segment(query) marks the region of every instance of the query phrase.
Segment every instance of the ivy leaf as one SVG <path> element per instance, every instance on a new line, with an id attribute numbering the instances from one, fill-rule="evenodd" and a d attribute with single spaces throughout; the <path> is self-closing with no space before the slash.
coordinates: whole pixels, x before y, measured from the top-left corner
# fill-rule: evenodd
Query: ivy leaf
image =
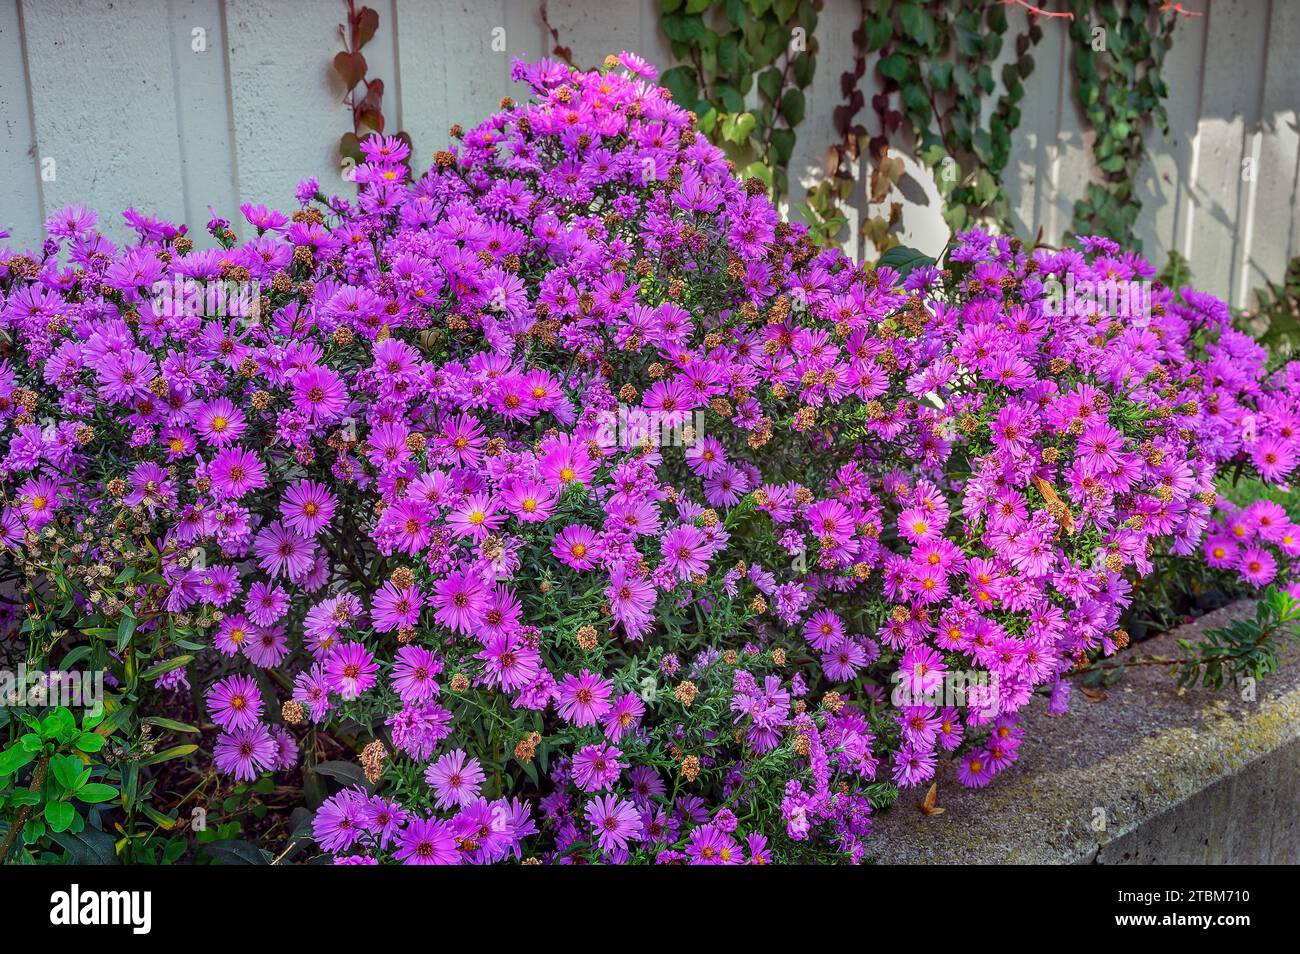
<path id="1" fill-rule="evenodd" d="M 697 75 L 693 67 L 686 66 L 676 66 L 664 72 L 660 80 L 661 84 L 669 90 L 675 103 L 685 109 L 693 109 L 697 103 L 699 87 Z"/>
<path id="2" fill-rule="evenodd" d="M 333 65 L 336 72 L 342 79 L 347 89 L 351 90 L 360 83 L 367 70 L 367 64 L 363 55 L 358 52 L 340 51 L 334 58 Z"/>
<path id="3" fill-rule="evenodd" d="M 885 46 L 892 37 L 892 23 L 889 17 L 881 16 L 870 20 L 866 25 L 865 32 L 867 52 L 876 52 Z"/>
<path id="4" fill-rule="evenodd" d="M 897 245 L 886 251 L 876 262 L 876 268 L 887 267 L 897 271 L 901 279 L 905 278 L 910 272 L 919 267 L 927 267 L 935 264 L 935 259 L 911 247 Z"/>
<path id="5" fill-rule="evenodd" d="M 805 97 L 801 90 L 791 88 L 786 91 L 781 103 L 781 113 L 788 126 L 792 128 L 798 125 L 804 118 L 806 107 Z"/>
<path id="6" fill-rule="evenodd" d="M 795 133 L 789 129 L 774 129 L 771 135 L 771 144 L 776 166 L 785 166 L 789 163 L 796 140 Z"/>
<path id="7" fill-rule="evenodd" d="M 893 53 L 879 61 L 877 68 L 880 74 L 901 84 L 907 76 L 909 68 L 908 60 L 901 53 Z"/>
<path id="8" fill-rule="evenodd" d="M 358 12 L 357 25 L 357 48 L 363 47 L 372 39 L 378 29 L 379 17 L 376 11 L 368 7 L 364 7 Z"/>
<path id="9" fill-rule="evenodd" d="M 933 18 L 917 3 L 909 3 L 899 8 L 900 22 L 907 34 L 921 46 L 927 48 L 935 41 L 935 26 Z"/>
<path id="10" fill-rule="evenodd" d="M 801 52 L 795 57 L 793 72 L 796 84 L 801 88 L 806 88 L 813 82 L 816 64 L 815 57 L 807 52 Z"/>
<path id="11" fill-rule="evenodd" d="M 953 72 L 954 68 L 952 63 L 936 63 L 931 66 L 930 71 L 930 80 L 932 85 L 937 89 L 945 91 L 951 87 L 953 79 Z"/>

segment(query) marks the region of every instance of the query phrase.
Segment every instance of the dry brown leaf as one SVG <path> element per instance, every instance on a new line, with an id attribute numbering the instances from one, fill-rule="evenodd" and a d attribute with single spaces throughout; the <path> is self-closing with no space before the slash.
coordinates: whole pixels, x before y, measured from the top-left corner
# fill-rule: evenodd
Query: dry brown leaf
<path id="1" fill-rule="evenodd" d="M 930 787 L 920 807 L 922 813 L 928 815 L 939 815 L 944 813 L 945 809 L 937 806 L 937 782 L 934 782 Z"/>

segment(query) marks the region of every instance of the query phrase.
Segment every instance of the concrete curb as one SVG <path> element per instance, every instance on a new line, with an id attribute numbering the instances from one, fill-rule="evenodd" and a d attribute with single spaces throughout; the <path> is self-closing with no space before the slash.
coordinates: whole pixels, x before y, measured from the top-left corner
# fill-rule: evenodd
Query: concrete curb
<path id="1" fill-rule="evenodd" d="M 1024 720 L 1027 731 L 1019 760 L 984 791 L 962 789 L 948 768 L 940 766 L 938 803 L 945 813 L 927 816 L 918 810 L 925 791 L 907 791 L 889 811 L 880 814 L 868 849 L 875 862 L 905 864 L 1080 863 L 1300 863 L 1300 654 L 1292 643 L 1280 653 L 1280 670 L 1256 686 L 1254 702 L 1244 698 L 1240 688 L 1179 690 L 1164 666 L 1131 668 L 1100 702 L 1092 702 L 1076 691 L 1070 713 L 1060 718 L 1047 717 L 1045 699 L 1034 699 Z M 1177 639 L 1190 638 L 1254 611 L 1253 602 L 1232 605 L 1138 646 L 1135 654 L 1177 655 Z"/>

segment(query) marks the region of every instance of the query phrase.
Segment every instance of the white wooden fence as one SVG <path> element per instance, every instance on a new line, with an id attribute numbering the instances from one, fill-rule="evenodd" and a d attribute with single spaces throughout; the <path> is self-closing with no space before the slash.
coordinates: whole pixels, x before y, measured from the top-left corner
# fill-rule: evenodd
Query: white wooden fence
<path id="1" fill-rule="evenodd" d="M 289 204 L 295 182 L 309 174 L 338 182 L 337 140 L 351 123 L 331 64 L 344 11 L 342 0 L 0 0 L 0 227 L 10 228 L 15 247 L 38 242 L 42 218 L 72 201 L 88 204 L 121 237 L 120 210 L 131 205 L 203 227 L 209 207 L 231 218 L 242 200 Z M 1190 258 L 1197 285 L 1244 305 L 1252 288 L 1281 276 L 1288 258 L 1300 253 L 1300 0 L 1184 0 L 1204 15 L 1181 21 L 1168 62 L 1170 136 L 1152 130 L 1139 192 L 1144 203 L 1138 229 L 1148 255 L 1160 265 L 1173 247 Z M 552 45 L 539 17 L 537 0 L 367 0 L 380 14 L 379 32 L 365 50 L 371 74 L 386 81 L 385 112 L 392 128 L 410 131 L 422 162 L 445 143 L 451 122 L 472 125 L 514 91 L 507 76 L 513 56 L 542 57 Z M 1044 21 L 1045 38 L 1037 49 L 1007 177 L 1018 229 L 1059 238 L 1091 174 L 1089 139 L 1073 103 L 1065 21 Z M 580 65 L 598 65 L 608 51 L 635 50 L 665 68 L 672 60 L 657 23 L 658 0 L 549 0 L 549 18 Z M 826 0 L 818 29 L 819 63 L 793 162 L 795 200 L 816 178 L 829 143 L 841 72 L 850 64 L 859 0 Z M 926 184 L 927 202 L 906 207 L 904 242 L 935 252 L 947 239 L 932 181 L 910 165 Z M 853 212 L 855 231 L 864 198 L 859 189 Z M 1012 7 L 1013 30 L 1025 14 Z"/>

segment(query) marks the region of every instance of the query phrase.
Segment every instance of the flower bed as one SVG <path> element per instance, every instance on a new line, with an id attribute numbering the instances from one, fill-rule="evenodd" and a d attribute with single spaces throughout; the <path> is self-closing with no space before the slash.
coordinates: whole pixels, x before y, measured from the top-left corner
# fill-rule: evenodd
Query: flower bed
<path id="1" fill-rule="evenodd" d="M 108 672 L 107 708 L 81 721 L 14 710 L 0 770 L 15 789 L 31 778 L 42 804 L 7 818 L 32 856 L 77 850 L 115 813 L 148 818 L 124 849 L 147 861 L 190 851 L 176 824 L 191 809 L 169 792 L 194 767 L 215 766 L 222 796 L 246 798 L 268 773 L 298 780 L 316 847 L 342 864 L 540 861 L 766 862 L 860 860 L 876 808 L 942 772 L 983 787 L 1018 757 L 1018 712 L 1037 691 L 1065 712 L 1072 669 L 1122 648 L 1132 585 L 1161 553 L 1197 554 L 1259 586 L 1288 579 L 1298 531 L 1274 503 L 1216 512 L 1215 476 L 1224 464 L 1280 482 L 1295 468 L 1298 363 L 1269 371 L 1266 351 L 1233 328 L 1222 301 L 1153 284 L 1140 314 L 1059 306 L 1052 290 L 1082 282 L 1148 282 L 1150 265 L 1102 238 L 1054 251 L 976 230 L 957 235 L 941 267 L 913 256 L 862 267 L 782 221 L 757 182 L 740 182 L 639 58 L 626 54 L 596 73 L 545 63 L 515 65 L 533 95 L 466 132 L 416 181 L 407 181 L 405 144 L 376 137 L 365 143 L 355 202 L 327 197 L 309 180 L 292 215 L 245 205 L 255 237 L 241 242 L 221 219 L 208 224 L 221 247 L 199 250 L 181 228 L 128 212 L 139 243 L 115 248 L 78 206 L 52 218 L 42 252 L 4 256 L 0 409 L 6 556 L 24 596 L 8 646 L 31 665 Z M 112 794 L 80 800 L 68 753 L 99 745 L 88 776 Z M 156 733 L 203 738 L 161 750 Z"/>

